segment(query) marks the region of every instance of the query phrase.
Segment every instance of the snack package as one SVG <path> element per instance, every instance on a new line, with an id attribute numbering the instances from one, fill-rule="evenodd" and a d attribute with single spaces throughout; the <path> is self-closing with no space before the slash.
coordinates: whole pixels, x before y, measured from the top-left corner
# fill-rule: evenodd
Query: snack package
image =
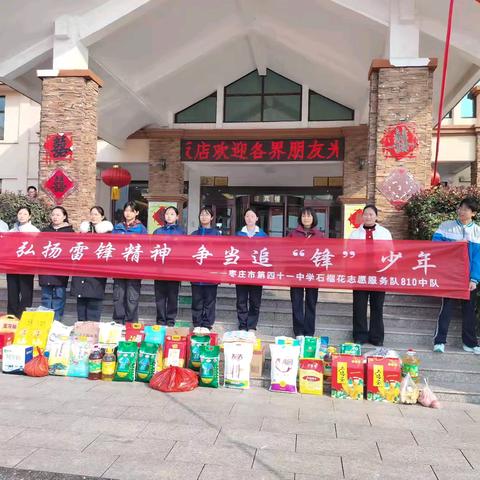
<path id="1" fill-rule="evenodd" d="M 358 356 L 362 355 L 361 350 L 361 345 L 355 343 L 347 342 L 340 345 L 340 353 L 342 354 L 346 354 Z"/>
<path id="2" fill-rule="evenodd" d="M 3 347 L 13 344 L 14 338 L 14 332 L 3 332 L 1 333 L 0 334 L 0 360 L 2 360 L 2 355 Z"/>
<path id="3" fill-rule="evenodd" d="M 102 322 L 99 325 L 99 344 L 117 345 L 121 340 L 123 326 L 114 322 L 110 322 L 106 323 Z"/>
<path id="4" fill-rule="evenodd" d="M 253 343 L 247 342 L 230 342 L 224 344 L 224 354 L 225 358 L 224 365 L 224 385 L 229 388 L 244 389 L 248 389 L 250 386 L 250 366 L 253 354 Z"/>
<path id="5" fill-rule="evenodd" d="M 67 372 L 67 376 L 76 377 L 87 378 L 89 374 L 89 356 L 94 346 L 90 343 L 85 341 L 79 341 L 75 340 L 71 342 L 70 349 L 70 359 Z"/>
<path id="6" fill-rule="evenodd" d="M 50 329 L 47 342 L 46 350 L 50 352 L 50 347 L 52 343 L 69 339 L 73 328 L 72 326 L 68 326 L 56 320 L 54 320 Z"/>
<path id="7" fill-rule="evenodd" d="M 19 321 L 19 320 L 16 316 L 6 314 L 8 315 L 4 315 L 0 316 L 0 333 L 13 333 L 16 331 Z"/>
<path id="8" fill-rule="evenodd" d="M 163 362 L 163 347 L 160 343 L 160 345 L 154 344 L 158 347 L 157 348 L 155 363 L 155 373 L 162 371 L 164 367 Z"/>
<path id="9" fill-rule="evenodd" d="M 192 335 L 190 338 L 190 350 L 189 355 L 188 368 L 198 372 L 200 369 L 201 360 L 200 358 L 202 347 L 209 345 L 211 340 L 209 335 Z"/>
<path id="10" fill-rule="evenodd" d="M 48 356 L 49 374 L 51 375 L 66 376 L 67 374 L 70 363 L 70 355 L 71 341 L 68 337 L 63 339 L 58 339 L 57 341 L 50 344 L 49 357 Z"/>
<path id="11" fill-rule="evenodd" d="M 295 339 L 291 337 L 282 336 L 278 336 L 276 337 L 275 338 L 275 344 L 284 345 L 288 345 L 301 346 L 301 342 L 299 339 Z"/>
<path id="12" fill-rule="evenodd" d="M 402 379 L 400 389 L 400 402 L 403 404 L 413 404 L 417 403 L 419 395 L 419 388 L 417 384 L 413 380 L 409 373 Z"/>
<path id="13" fill-rule="evenodd" d="M 117 350 L 117 364 L 115 374 L 114 381 L 120 381 L 133 382 L 135 379 L 135 374 L 138 352 L 138 347 L 136 342 L 130 342 L 120 341 Z"/>
<path id="14" fill-rule="evenodd" d="M 220 347 L 218 346 L 205 345 L 201 347 L 200 360 L 199 386 L 214 388 L 219 388 L 219 373 L 220 351 Z"/>
<path id="15" fill-rule="evenodd" d="M 395 403 L 399 403 L 400 399 L 401 369 L 401 362 L 399 358 L 367 357 L 367 400 Z"/>
<path id="16" fill-rule="evenodd" d="M 300 354 L 301 358 L 315 358 L 317 350 L 317 345 L 318 341 L 317 337 L 307 336 L 305 336 L 302 342 L 301 350 Z"/>
<path id="17" fill-rule="evenodd" d="M 167 334 L 165 339 L 164 356 L 163 368 L 168 368 L 169 366 L 173 366 L 184 367 L 186 359 L 186 353 L 187 337 L 179 335 L 173 335 Z"/>
<path id="18" fill-rule="evenodd" d="M 93 345 L 99 343 L 99 338 L 100 322 L 90 321 L 78 321 L 74 324 L 73 331 L 73 335 L 75 340 L 85 341 L 90 343 Z"/>
<path id="19" fill-rule="evenodd" d="M 125 341 L 135 341 L 139 347 L 144 340 L 145 335 L 144 330 L 144 326 L 142 322 L 135 323 L 127 322 L 125 325 L 126 328 L 125 333 Z"/>
<path id="20" fill-rule="evenodd" d="M 364 391 L 364 372 L 363 357 L 341 354 L 333 354 L 332 357 L 331 396 L 335 398 L 345 398 L 357 400 L 363 399 Z"/>
<path id="21" fill-rule="evenodd" d="M 322 359 L 327 352 L 327 351 L 329 344 L 329 337 L 327 336 L 322 336 L 318 339 L 317 344 L 317 349 L 315 354 L 315 358 L 320 359 Z"/>
<path id="22" fill-rule="evenodd" d="M 49 332 L 53 322 L 54 313 L 51 309 L 46 311 L 27 311 L 23 312 L 22 316 L 15 332 L 14 344 L 19 345 L 27 345 L 40 348 L 41 350 L 45 350 L 48 338 Z"/>
<path id="23" fill-rule="evenodd" d="M 332 375 L 332 355 L 337 353 L 336 347 L 330 346 L 327 349 L 326 353 L 320 352 L 319 353 L 319 358 L 323 360 L 324 364 L 324 381 L 330 382 Z"/>
<path id="24" fill-rule="evenodd" d="M 155 372 L 156 359 L 159 346 L 157 344 L 146 342 L 142 342 L 138 354 L 138 358 L 136 374 L 136 381 L 148 382 L 150 381 Z"/>
<path id="25" fill-rule="evenodd" d="M 162 325 L 153 325 L 149 326 L 144 326 L 144 341 L 149 343 L 153 343 L 159 345 L 164 345 L 166 333 L 166 327 Z"/>
<path id="26" fill-rule="evenodd" d="M 271 384 L 270 389 L 271 391 L 291 393 L 297 393 L 297 380 L 299 361 L 300 347 L 296 345 L 282 344 L 270 344 L 271 360 Z"/>
<path id="27" fill-rule="evenodd" d="M 300 393 L 304 394 L 323 395 L 323 361 L 319 359 L 300 359 L 299 364 L 299 389 Z"/>
<path id="28" fill-rule="evenodd" d="M 21 374 L 24 372 L 24 368 L 27 363 L 32 360 L 33 356 L 33 347 L 29 346 L 19 345 L 13 345 L 13 344 L 3 348 L 2 372 L 6 373 Z"/>

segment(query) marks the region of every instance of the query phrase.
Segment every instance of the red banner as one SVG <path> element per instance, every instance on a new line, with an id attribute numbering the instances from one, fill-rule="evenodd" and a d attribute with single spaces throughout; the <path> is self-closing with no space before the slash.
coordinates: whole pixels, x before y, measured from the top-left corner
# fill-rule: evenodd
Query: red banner
<path id="1" fill-rule="evenodd" d="M 469 268 L 467 244 L 462 242 L 394 241 L 374 241 L 331 239 L 307 239 L 179 236 L 137 235 L 100 235 L 69 233 L 3 233 L 0 237 L 2 247 L 0 251 L 0 270 L 7 273 L 74 275 L 126 278 L 161 279 L 221 283 L 270 285 L 384 291 L 432 296 L 445 296 L 453 298 L 468 298 Z"/>

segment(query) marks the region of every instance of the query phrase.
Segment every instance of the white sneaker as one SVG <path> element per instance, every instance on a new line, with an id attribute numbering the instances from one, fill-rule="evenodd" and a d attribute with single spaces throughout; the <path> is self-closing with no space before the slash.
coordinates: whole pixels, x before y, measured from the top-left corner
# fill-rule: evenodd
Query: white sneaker
<path id="1" fill-rule="evenodd" d="M 194 328 L 192 333 L 195 335 L 198 335 L 202 333 L 201 330 L 203 329 L 200 327 L 196 327 Z"/>
<path id="2" fill-rule="evenodd" d="M 433 348 L 433 351 L 439 353 L 444 353 L 445 351 L 445 344 L 441 343 L 439 344 L 435 344 Z"/>
<path id="3" fill-rule="evenodd" d="M 204 327 L 200 327 L 199 332 L 199 333 L 203 335 L 204 334 L 209 334 L 210 332 L 210 330 L 208 328 Z"/>
<path id="4" fill-rule="evenodd" d="M 480 346 L 470 347 L 469 347 L 464 344 L 463 345 L 463 350 L 467 352 L 477 354 L 475 355 L 480 355 Z"/>

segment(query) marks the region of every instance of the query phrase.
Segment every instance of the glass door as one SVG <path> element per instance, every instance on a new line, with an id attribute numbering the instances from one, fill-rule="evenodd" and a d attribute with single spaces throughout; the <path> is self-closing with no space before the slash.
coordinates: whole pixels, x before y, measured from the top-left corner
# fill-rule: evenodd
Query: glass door
<path id="1" fill-rule="evenodd" d="M 284 209 L 283 205 L 278 207 L 271 207 L 269 210 L 269 236 L 274 237 L 284 237 Z"/>

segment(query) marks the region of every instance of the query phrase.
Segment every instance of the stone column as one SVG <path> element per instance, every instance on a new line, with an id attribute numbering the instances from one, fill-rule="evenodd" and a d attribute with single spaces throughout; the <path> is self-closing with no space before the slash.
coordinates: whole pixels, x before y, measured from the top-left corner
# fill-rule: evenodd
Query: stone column
<path id="1" fill-rule="evenodd" d="M 430 184 L 431 173 L 432 119 L 433 72 L 437 64 L 436 59 L 430 59 L 428 65 L 419 67 L 415 66 L 399 67 L 394 66 L 387 60 L 373 60 L 370 72 L 370 104 L 367 181 L 367 200 L 376 204 L 380 212 L 380 220 L 386 228 L 390 229 L 395 239 L 407 239 L 407 218 L 403 211 L 395 208 L 377 188 L 395 168 L 405 167 L 424 188 Z M 384 154 L 381 142 L 387 128 L 406 123 L 414 126 L 418 143 L 413 158 L 404 158 L 399 161 Z"/>
<path id="2" fill-rule="evenodd" d="M 476 102 L 476 126 L 475 124 L 476 141 L 475 158 L 471 165 L 471 185 L 476 186 L 480 186 L 480 170 L 479 166 L 480 158 L 480 86 L 475 86 L 470 92 L 475 96 Z"/>
<path id="3" fill-rule="evenodd" d="M 97 107 L 99 88 L 102 84 L 101 80 L 92 72 L 88 70 L 56 70 L 51 71 L 40 71 L 39 76 L 42 80 L 42 94 L 40 127 L 39 194 L 53 206 L 57 203 L 62 205 L 68 212 L 70 221 L 75 229 L 86 218 L 90 207 L 95 205 L 96 191 L 97 117 Z M 67 132 L 71 133 L 73 142 L 73 160 L 48 161 L 44 144 L 49 135 Z M 74 189 L 63 200 L 56 202 L 44 187 L 47 180 L 57 168 L 61 168 L 74 184 Z"/>

